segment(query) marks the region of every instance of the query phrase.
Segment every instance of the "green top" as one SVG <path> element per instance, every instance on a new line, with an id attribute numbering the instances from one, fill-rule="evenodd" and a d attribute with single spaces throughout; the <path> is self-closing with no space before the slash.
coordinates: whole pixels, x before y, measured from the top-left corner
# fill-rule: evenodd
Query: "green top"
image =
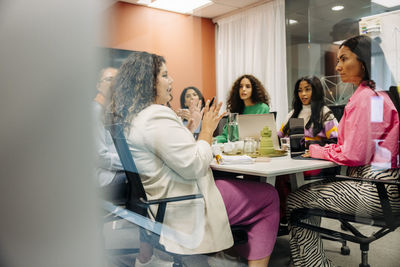
<path id="1" fill-rule="evenodd" d="M 269 112 L 269 107 L 267 104 L 260 102 L 256 104 L 251 106 L 245 106 L 245 107 L 242 114 L 268 114 Z M 226 143 L 227 141 L 227 124 L 225 124 L 221 135 L 216 136 L 218 144 L 219 143 Z M 237 138 L 235 139 L 238 139 L 238 135 Z"/>

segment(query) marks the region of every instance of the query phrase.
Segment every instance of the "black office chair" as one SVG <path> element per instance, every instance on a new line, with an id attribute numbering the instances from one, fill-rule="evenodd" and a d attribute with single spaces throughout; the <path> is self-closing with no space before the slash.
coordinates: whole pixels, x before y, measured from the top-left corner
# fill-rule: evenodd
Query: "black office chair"
<path id="1" fill-rule="evenodd" d="M 345 104 L 344 106 L 344 104 L 342 105 L 328 105 L 329 110 L 330 109 L 337 120 L 339 122 L 341 119 L 344 113 Z"/>
<path id="2" fill-rule="evenodd" d="M 213 137 L 217 136 L 221 134 L 222 134 L 224 126 L 228 123 L 227 122 L 228 116 L 227 115 L 222 118 L 221 119 L 218 124 L 218 125 L 213 134 Z"/>
<path id="3" fill-rule="evenodd" d="M 312 230 L 318 232 L 323 236 L 329 237 L 329 239 L 341 242 L 347 241 L 360 244 L 361 256 L 361 260 L 360 267 L 369 267 L 368 260 L 368 252 L 370 243 L 380 238 L 393 231 L 400 226 L 400 214 L 395 214 L 392 210 L 385 185 L 397 185 L 400 195 L 400 181 L 396 180 L 382 180 L 351 177 L 347 176 L 337 175 L 334 179 L 341 180 L 350 180 L 364 183 L 368 182 L 376 185 L 382 208 L 383 216 L 367 217 L 363 217 L 335 212 L 319 209 L 311 209 L 303 208 L 292 211 L 289 219 L 292 225 Z M 310 216 L 319 216 L 337 220 L 351 233 L 345 233 L 309 224 L 302 221 L 304 219 Z M 380 227 L 380 230 L 368 236 L 366 236 L 359 232 L 351 223 L 357 223 Z"/>
<path id="4" fill-rule="evenodd" d="M 101 197 L 104 201 L 111 203 L 116 206 L 120 207 L 125 205 L 128 196 L 127 187 L 128 189 L 127 183 L 122 183 L 118 184 L 110 185 L 105 186 L 100 189 Z M 121 258 L 121 256 L 135 254 L 139 253 L 139 248 L 123 248 L 113 249 L 109 248 L 105 250 L 108 260 L 116 266 L 122 267 L 126 267 L 131 266 L 126 264 Z M 104 208 L 103 222 L 104 224 L 121 220 L 121 218 L 117 216 L 109 209 Z M 126 179 L 125 172 L 123 171 L 117 171 L 115 176 Z"/>
<path id="5" fill-rule="evenodd" d="M 278 111 L 270 111 L 269 113 L 273 114 L 274 115 L 274 119 L 276 122 L 277 112 Z"/>
<path id="6" fill-rule="evenodd" d="M 142 224 L 138 224 L 141 228 L 140 234 L 141 236 L 141 240 L 144 240 L 158 249 L 167 253 L 173 257 L 174 265 L 175 267 L 182 266 L 182 255 L 177 254 L 166 251 L 163 245 L 159 243 L 161 230 L 166 210 L 167 203 L 187 200 L 199 198 L 203 198 L 203 195 L 199 194 L 189 195 L 153 200 L 147 200 L 146 194 L 135 164 L 125 138 L 123 126 L 119 124 L 114 124 L 109 129 L 122 164 L 125 171 L 128 182 L 128 197 L 125 204 L 125 208 L 146 221 Z M 235 245 L 242 244 L 247 242 L 247 233 L 243 227 L 231 227 Z M 149 214 L 151 213 L 150 208 L 151 205 L 158 205 L 157 213 L 153 216 L 155 220 L 150 219 Z M 124 213 L 117 209 L 117 216 Z"/>

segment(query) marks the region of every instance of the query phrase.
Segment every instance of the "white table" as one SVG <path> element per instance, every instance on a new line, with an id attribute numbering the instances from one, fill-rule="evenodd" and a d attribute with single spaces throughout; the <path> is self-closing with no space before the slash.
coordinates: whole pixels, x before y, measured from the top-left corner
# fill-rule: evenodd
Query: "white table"
<path id="1" fill-rule="evenodd" d="M 306 159 L 304 160 L 298 159 L 298 160 L 290 158 L 289 156 L 280 157 L 270 158 L 270 162 L 255 162 L 254 164 L 222 165 L 216 164 L 215 158 L 210 167 L 214 170 L 248 175 L 260 176 L 263 181 L 275 186 L 276 176 L 290 174 L 292 190 L 296 189 L 304 184 L 304 177 L 303 173 L 304 171 L 328 168 L 338 166 L 338 165 L 332 162 L 323 160 Z"/>

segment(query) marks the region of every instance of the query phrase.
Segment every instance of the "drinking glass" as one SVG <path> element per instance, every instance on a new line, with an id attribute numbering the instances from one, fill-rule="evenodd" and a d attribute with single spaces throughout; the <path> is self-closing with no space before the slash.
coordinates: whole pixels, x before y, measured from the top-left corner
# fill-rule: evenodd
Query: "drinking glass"
<path id="1" fill-rule="evenodd" d="M 288 137 L 284 137 L 280 139 L 281 141 L 281 149 L 285 151 L 289 151 L 290 149 L 290 138 Z"/>
<path id="2" fill-rule="evenodd" d="M 252 156 L 256 154 L 256 149 L 257 143 L 254 138 L 250 137 L 246 137 L 244 140 L 244 154 L 249 155 L 247 156 Z"/>

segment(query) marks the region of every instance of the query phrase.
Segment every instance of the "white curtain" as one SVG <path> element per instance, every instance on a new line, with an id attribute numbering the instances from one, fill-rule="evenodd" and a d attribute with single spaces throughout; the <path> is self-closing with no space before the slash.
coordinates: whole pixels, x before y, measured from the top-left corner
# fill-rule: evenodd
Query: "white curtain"
<path id="1" fill-rule="evenodd" d="M 270 110 L 277 111 L 277 120 L 279 127 L 288 112 L 287 97 L 286 51 L 285 26 L 285 7 L 284 0 L 274 0 L 234 15 L 216 20 L 217 26 L 216 38 L 217 60 L 217 97 L 226 104 L 227 97 L 233 83 L 238 77 L 244 74 L 251 74 L 258 78 L 264 85 L 271 97 Z"/>

